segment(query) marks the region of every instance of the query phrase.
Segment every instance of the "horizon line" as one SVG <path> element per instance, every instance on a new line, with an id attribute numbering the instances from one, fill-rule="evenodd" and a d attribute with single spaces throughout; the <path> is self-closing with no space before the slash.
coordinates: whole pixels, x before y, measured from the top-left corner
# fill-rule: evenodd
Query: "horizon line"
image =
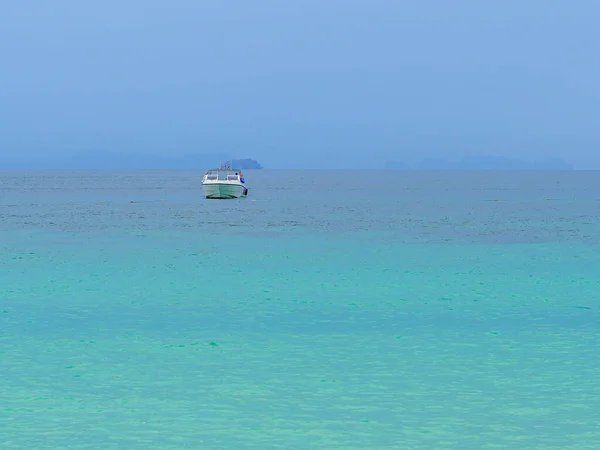
<path id="1" fill-rule="evenodd" d="M 600 171 L 600 168 L 574 168 L 516 168 L 512 169 L 502 168 L 417 168 L 396 169 L 380 168 L 273 168 L 251 169 L 242 169 L 246 171 L 374 171 L 397 172 L 570 172 L 574 171 L 581 172 L 587 172 Z M 168 168 L 164 169 L 160 168 L 138 168 L 134 169 L 122 168 L 107 169 L 107 168 L 36 168 L 4 168 L 0 167 L 0 172 L 185 172 L 211 170 L 206 168 Z"/>

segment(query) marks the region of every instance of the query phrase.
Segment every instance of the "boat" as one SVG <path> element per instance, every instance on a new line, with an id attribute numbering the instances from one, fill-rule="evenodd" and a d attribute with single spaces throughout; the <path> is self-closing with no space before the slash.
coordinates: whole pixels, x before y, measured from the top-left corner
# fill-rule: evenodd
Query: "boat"
<path id="1" fill-rule="evenodd" d="M 203 187 L 206 199 L 236 199 L 248 196 L 248 190 L 245 186 L 245 180 L 242 173 L 239 169 L 232 168 L 230 164 L 222 164 L 219 169 L 212 169 L 207 171 L 202 180 Z"/>

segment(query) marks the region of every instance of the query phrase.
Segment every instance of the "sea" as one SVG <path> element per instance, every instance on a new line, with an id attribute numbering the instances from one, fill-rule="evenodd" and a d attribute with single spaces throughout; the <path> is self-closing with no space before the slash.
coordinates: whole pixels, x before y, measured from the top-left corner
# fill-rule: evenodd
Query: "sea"
<path id="1" fill-rule="evenodd" d="M 291 449 L 509 449 L 600 449 L 600 171 L 279 171 L 263 170 L 244 172 L 250 196 L 237 200 L 207 200 L 202 196 L 201 171 L 75 172 L 0 172 L 0 450 L 120 449 Z"/>

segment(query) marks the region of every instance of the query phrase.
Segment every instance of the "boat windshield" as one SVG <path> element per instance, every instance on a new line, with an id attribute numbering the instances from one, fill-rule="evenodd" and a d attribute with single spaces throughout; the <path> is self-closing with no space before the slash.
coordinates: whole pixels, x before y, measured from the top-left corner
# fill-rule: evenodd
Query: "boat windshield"
<path id="1" fill-rule="evenodd" d="M 241 171 L 235 169 L 229 170 L 215 169 L 211 169 L 206 174 L 206 180 L 226 180 L 233 181 L 238 180 L 241 173 Z"/>

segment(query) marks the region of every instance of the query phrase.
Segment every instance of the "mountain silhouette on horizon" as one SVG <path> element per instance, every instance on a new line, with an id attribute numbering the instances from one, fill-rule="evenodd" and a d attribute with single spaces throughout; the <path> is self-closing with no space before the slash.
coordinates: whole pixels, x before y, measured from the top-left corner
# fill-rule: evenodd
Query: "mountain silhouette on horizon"
<path id="1" fill-rule="evenodd" d="M 232 161 L 231 155 L 225 153 L 203 154 L 190 154 L 174 157 L 169 157 L 152 154 L 126 154 L 108 151 L 92 151 L 78 153 L 68 157 L 49 159 L 17 159 L 0 161 L 0 169 L 9 170 L 205 170 L 218 167 L 221 162 Z M 263 169 L 259 162 L 252 159 L 234 159 L 233 162 L 242 169 Z"/>
<path id="2" fill-rule="evenodd" d="M 152 154 L 128 154 L 111 151 L 89 151 L 75 154 L 71 156 L 41 159 L 18 157 L 0 159 L 0 170 L 147 170 L 205 170 L 218 167 L 220 163 L 232 162 L 231 155 L 226 153 L 198 154 L 190 154 L 169 157 Z M 574 170 L 573 165 L 559 158 L 534 161 L 528 161 L 491 155 L 489 156 L 468 156 L 456 161 L 442 158 L 431 158 L 422 160 L 413 166 L 399 161 L 388 161 L 383 165 L 386 170 Z M 264 169 L 258 161 L 248 158 L 233 158 L 234 165 L 241 169 Z"/>
<path id="3" fill-rule="evenodd" d="M 569 163 L 559 158 L 553 158 L 545 160 L 529 161 L 508 158 L 490 155 L 488 156 L 467 156 L 458 161 L 454 161 L 442 158 L 431 158 L 422 160 L 413 167 L 401 162 L 395 161 L 387 161 L 385 164 L 385 169 L 392 170 L 497 170 L 574 170 L 573 166 Z"/>

